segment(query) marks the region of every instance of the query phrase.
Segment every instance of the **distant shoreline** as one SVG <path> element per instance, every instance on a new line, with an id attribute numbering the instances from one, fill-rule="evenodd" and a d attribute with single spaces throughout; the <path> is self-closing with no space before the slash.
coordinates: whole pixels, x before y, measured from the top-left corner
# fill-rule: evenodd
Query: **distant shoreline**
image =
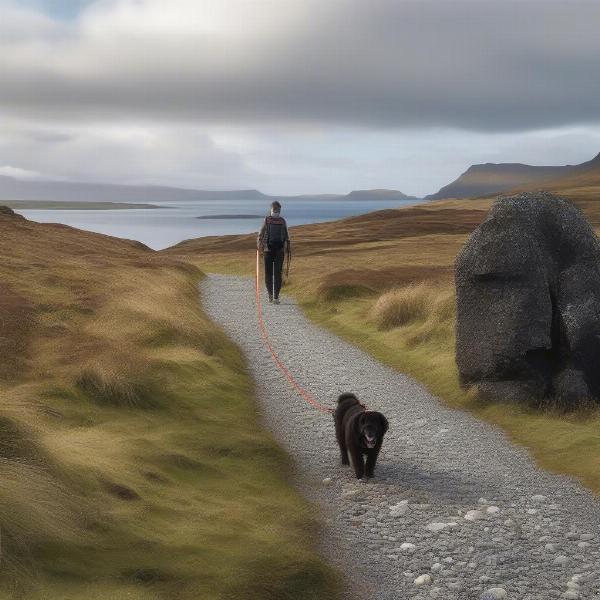
<path id="1" fill-rule="evenodd" d="M 264 217 L 264 215 L 248 214 L 219 214 L 215 215 L 204 215 L 195 217 L 196 219 L 207 220 L 216 219 L 220 220 L 227 219 L 260 219 Z"/>
<path id="2" fill-rule="evenodd" d="M 6 206 L 13 209 L 20 210 L 116 210 L 139 209 L 146 209 L 169 208 L 157 205 L 141 203 L 99 202 L 67 201 L 47 201 L 25 200 L 0 200 L 0 206 Z"/>

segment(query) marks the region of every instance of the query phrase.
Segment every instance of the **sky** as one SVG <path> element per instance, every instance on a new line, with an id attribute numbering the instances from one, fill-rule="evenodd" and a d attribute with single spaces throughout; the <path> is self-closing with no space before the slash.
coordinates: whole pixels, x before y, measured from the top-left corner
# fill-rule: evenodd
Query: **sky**
<path id="1" fill-rule="evenodd" d="M 275 194 L 344 193 L 353 189 L 390 188 L 420 196 L 435 192 L 476 162 L 524 162 L 530 164 L 578 164 L 600 153 L 600 2 L 589 0 L 181 0 L 0 0 L 0 174 L 23 178 L 158 184 L 209 189 L 255 188 Z"/>

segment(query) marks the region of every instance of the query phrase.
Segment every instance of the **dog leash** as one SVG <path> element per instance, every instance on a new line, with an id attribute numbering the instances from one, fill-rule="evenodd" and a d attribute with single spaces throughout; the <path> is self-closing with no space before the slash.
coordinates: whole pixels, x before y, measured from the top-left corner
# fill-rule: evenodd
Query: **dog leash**
<path id="1" fill-rule="evenodd" d="M 276 365 L 284 375 L 290 384 L 303 399 L 317 410 L 324 413 L 334 413 L 335 409 L 322 405 L 308 392 L 300 385 L 275 351 L 270 341 L 269 335 L 264 322 L 260 292 L 260 253 L 257 249 L 256 258 L 256 300 L 257 318 L 260 332 L 264 343 Z"/>

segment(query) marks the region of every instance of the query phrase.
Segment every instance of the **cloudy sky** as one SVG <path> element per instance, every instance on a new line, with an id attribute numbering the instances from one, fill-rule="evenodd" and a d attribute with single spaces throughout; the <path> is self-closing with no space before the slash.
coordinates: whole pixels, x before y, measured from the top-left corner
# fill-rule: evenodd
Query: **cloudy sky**
<path id="1" fill-rule="evenodd" d="M 72 180 L 162 184 L 217 189 L 250 187 L 273 193 L 345 192 L 359 188 L 387 187 L 418 195 L 431 194 L 473 163 L 509 161 L 536 164 L 575 164 L 600 153 L 600 1 L 584 0 L 0 0 L 0 174 Z"/>

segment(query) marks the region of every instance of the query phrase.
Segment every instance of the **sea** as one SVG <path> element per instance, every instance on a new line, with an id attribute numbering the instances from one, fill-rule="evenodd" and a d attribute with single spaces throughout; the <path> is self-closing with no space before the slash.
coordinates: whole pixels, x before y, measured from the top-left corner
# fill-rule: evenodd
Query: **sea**
<path id="1" fill-rule="evenodd" d="M 182 241 L 199 237 L 249 233 L 258 231 L 271 203 L 268 199 L 212 200 L 203 199 L 159 204 L 159 208 L 148 209 L 144 208 L 96 210 L 20 209 L 16 211 L 33 221 L 47 223 L 61 223 L 81 229 L 123 238 L 137 240 L 156 250 L 172 246 Z M 283 202 L 282 214 L 290 226 L 334 220 L 387 208 L 397 208 L 417 203 L 418 200 L 390 200 L 302 199 L 298 198 Z"/>

